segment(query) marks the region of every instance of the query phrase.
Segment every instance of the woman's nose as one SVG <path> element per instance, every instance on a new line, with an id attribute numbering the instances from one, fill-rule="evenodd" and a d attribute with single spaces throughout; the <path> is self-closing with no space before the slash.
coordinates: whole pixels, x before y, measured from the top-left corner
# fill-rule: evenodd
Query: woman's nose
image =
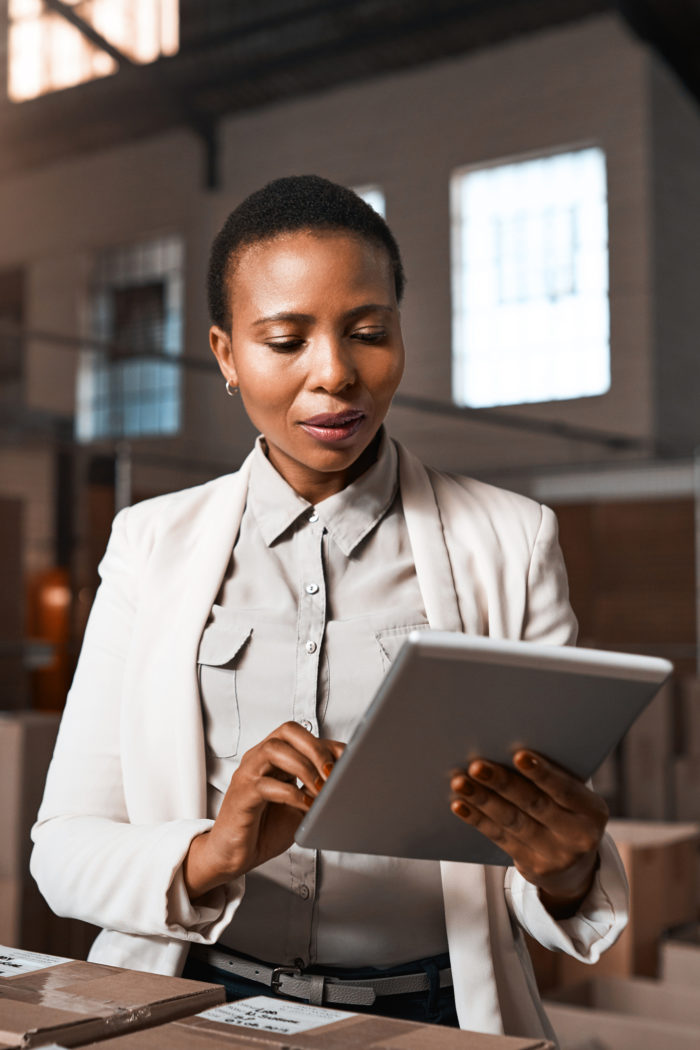
<path id="1" fill-rule="evenodd" d="M 353 385 L 356 380 L 356 369 L 352 353 L 340 339 L 325 339 L 319 341 L 312 356 L 311 385 L 316 388 L 321 388 L 331 393 L 337 393 Z"/>

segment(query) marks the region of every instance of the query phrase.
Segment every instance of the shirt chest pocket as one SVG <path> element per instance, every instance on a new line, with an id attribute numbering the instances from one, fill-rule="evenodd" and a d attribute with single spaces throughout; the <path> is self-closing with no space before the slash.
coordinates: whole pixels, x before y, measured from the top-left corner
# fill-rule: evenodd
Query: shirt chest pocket
<path id="1" fill-rule="evenodd" d="M 378 645 L 384 673 L 386 673 L 395 661 L 404 643 L 412 631 L 419 631 L 430 630 L 430 626 L 420 614 L 420 613 L 405 618 L 410 622 L 401 623 L 375 630 L 375 639 Z"/>
<path id="2" fill-rule="evenodd" d="M 217 618 L 215 610 L 213 619 L 203 631 L 198 654 L 198 673 L 206 742 L 211 751 L 218 757 L 231 758 L 238 754 L 240 742 L 240 717 L 237 688 L 237 668 L 252 633 L 252 627 L 239 624 L 234 625 Z"/>

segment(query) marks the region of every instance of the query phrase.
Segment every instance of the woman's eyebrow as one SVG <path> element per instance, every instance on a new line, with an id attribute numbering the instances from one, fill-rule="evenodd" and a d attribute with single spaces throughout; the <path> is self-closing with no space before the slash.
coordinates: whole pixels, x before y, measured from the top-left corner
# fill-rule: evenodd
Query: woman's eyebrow
<path id="1" fill-rule="evenodd" d="M 253 322 L 253 326 L 260 326 L 270 322 L 283 321 L 293 321 L 310 323 L 316 319 L 313 315 L 289 311 L 281 311 L 274 314 L 263 317 Z M 388 304 L 369 303 L 360 305 L 349 310 L 343 315 L 344 318 L 351 319 L 357 316 L 373 311 L 393 312 L 393 307 Z"/>
<path id="2" fill-rule="evenodd" d="M 294 312 L 282 311 L 272 315 L 268 315 L 253 322 L 254 327 L 267 323 L 277 321 L 299 321 L 310 322 L 315 319 L 312 315 Z"/>

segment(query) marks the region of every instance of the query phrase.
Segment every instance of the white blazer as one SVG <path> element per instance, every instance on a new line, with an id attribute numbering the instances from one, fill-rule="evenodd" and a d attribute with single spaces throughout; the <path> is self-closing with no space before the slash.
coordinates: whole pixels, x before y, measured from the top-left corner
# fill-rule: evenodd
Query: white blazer
<path id="1" fill-rule="evenodd" d="M 244 877 L 214 893 L 198 908 L 188 902 L 180 868 L 193 838 L 213 824 L 206 817 L 206 774 L 203 730 L 196 670 L 197 646 L 230 559 L 246 500 L 249 458 L 237 473 L 130 507 L 116 516 L 73 685 L 70 692 L 33 837 L 32 872 L 53 911 L 104 927 L 89 955 L 93 961 L 172 974 L 181 972 L 190 942 L 214 943 L 231 920 L 244 891 Z M 430 471 L 399 445 L 401 495 L 421 593 L 431 628 L 560 644 L 572 643 L 576 632 L 553 513 L 530 500 L 481 483 Z M 594 886 L 577 916 L 557 924 L 541 904 L 536 889 L 513 870 L 490 868 L 449 862 L 441 864 L 448 939 L 459 1020 L 464 1029 L 526 1036 L 551 1035 L 539 1001 L 520 927 L 547 946 L 592 963 L 619 936 L 627 918 L 627 884 L 614 845 L 606 838 Z M 168 902 L 176 898 L 180 926 L 169 921 Z"/>

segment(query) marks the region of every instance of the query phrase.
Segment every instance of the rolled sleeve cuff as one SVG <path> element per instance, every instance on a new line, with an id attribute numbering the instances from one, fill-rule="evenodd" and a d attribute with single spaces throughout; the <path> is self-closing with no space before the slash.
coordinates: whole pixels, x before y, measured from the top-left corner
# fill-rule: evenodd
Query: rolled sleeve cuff
<path id="1" fill-rule="evenodd" d="M 188 843 L 187 848 L 172 871 L 172 877 L 166 894 L 166 923 L 169 935 L 195 943 L 214 944 L 230 923 L 243 898 L 245 887 L 245 876 L 240 877 L 203 895 L 195 904 L 189 897 L 184 878 L 184 862 L 192 840 L 199 835 L 209 830 L 214 822 L 210 820 L 197 821 L 198 828 Z"/>
<path id="2" fill-rule="evenodd" d="M 585 963 L 592 964 L 615 942 L 627 924 L 629 904 L 629 889 L 623 865 L 611 838 L 606 834 L 599 848 L 600 864 L 590 891 L 573 917 L 557 921 L 548 911 L 540 899 L 537 887 L 527 881 L 513 868 L 508 869 L 505 881 L 505 895 L 509 910 L 521 927 L 546 948 L 565 953 Z"/>

